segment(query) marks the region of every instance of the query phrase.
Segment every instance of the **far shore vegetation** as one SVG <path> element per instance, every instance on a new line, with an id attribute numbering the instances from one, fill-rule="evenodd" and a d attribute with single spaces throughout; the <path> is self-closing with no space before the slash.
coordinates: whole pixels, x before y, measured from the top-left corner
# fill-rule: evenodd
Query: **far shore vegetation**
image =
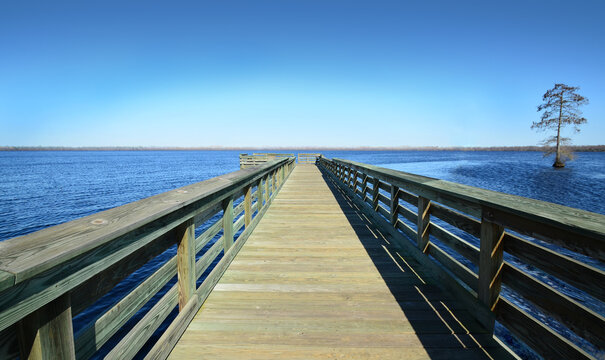
<path id="1" fill-rule="evenodd" d="M 435 146 L 415 147 L 406 146 L 394 147 L 373 147 L 369 146 L 365 147 L 220 147 L 216 146 L 204 147 L 151 147 L 147 146 L 133 147 L 98 146 L 76 147 L 52 146 L 0 146 L 0 151 L 197 151 L 201 150 L 214 151 L 234 150 L 243 151 L 283 151 L 294 150 L 307 151 L 311 150 L 320 151 L 530 151 L 543 152 L 548 151 L 550 147 L 546 146 L 504 146 L 482 147 L 439 147 Z M 605 152 L 605 145 L 571 145 L 568 149 L 577 152 Z"/>

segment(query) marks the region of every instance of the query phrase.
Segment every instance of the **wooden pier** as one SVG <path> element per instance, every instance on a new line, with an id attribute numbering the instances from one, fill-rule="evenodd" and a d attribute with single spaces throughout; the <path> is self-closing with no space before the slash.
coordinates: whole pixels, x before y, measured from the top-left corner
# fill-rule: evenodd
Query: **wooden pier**
<path id="1" fill-rule="evenodd" d="M 185 332 L 172 352 L 170 359 L 316 359 L 344 359 L 357 358 L 380 359 L 401 359 L 403 353 L 407 359 L 489 359 L 488 354 L 496 358 L 511 358 L 508 354 L 474 318 L 470 313 L 437 286 L 433 278 L 424 273 L 416 261 L 405 258 L 330 181 L 326 179 L 315 165 L 298 165 L 262 220 L 227 270 Z"/>
<path id="2" fill-rule="evenodd" d="M 328 159 L 318 154 L 299 154 L 299 165 L 294 156 L 256 154 L 242 157 L 242 170 L 0 243 L 0 359 L 87 359 L 94 355 L 111 359 L 211 358 L 216 359 L 508 359 L 516 356 L 493 335 L 496 321 L 544 358 L 595 359 L 605 349 L 604 315 L 523 270 L 510 256 L 602 303 L 605 299 L 605 273 L 599 265 L 605 260 L 605 216 L 576 209 L 339 159 Z M 164 258 L 151 274 L 74 332 L 72 318 L 84 312 L 136 270 Z M 504 288 L 574 334 L 575 338 L 564 335 L 529 313 L 501 292 Z M 578 339 L 590 345 L 588 351 L 577 345 Z"/>

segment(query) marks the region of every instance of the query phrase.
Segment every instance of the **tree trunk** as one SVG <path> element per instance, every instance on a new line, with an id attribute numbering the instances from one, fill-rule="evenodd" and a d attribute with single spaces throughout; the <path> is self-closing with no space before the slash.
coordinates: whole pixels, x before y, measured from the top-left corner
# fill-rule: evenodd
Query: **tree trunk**
<path id="1" fill-rule="evenodd" d="M 557 137 L 555 163 L 554 161 L 553 167 L 557 168 L 561 168 L 565 166 L 564 162 L 562 160 L 561 162 L 560 153 L 560 133 L 562 118 L 563 96 L 561 92 L 560 101 L 560 110 L 558 122 Z"/>

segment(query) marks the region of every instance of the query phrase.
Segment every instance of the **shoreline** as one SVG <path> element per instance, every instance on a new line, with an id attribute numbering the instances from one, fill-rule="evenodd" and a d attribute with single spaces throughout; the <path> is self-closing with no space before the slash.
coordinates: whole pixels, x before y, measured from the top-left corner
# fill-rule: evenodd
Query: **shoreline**
<path id="1" fill-rule="evenodd" d="M 422 147 L 297 147 L 293 148 L 283 147 L 219 147 L 215 146 L 207 147 L 151 147 L 147 146 L 135 147 L 122 146 L 112 147 L 99 146 L 75 147 L 51 146 L 0 146 L 0 151 L 105 151 L 253 151 L 257 152 L 276 151 L 527 151 L 542 152 L 546 150 L 546 147 L 538 146 L 505 146 L 483 147 L 434 147 L 430 146 Z M 575 152 L 605 152 L 605 145 L 580 145 L 568 147 Z"/>

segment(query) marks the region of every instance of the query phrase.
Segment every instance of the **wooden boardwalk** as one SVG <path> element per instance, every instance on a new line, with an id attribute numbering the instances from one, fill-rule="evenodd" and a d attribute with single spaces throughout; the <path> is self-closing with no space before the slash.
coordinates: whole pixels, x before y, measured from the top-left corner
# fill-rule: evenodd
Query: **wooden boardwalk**
<path id="1" fill-rule="evenodd" d="M 388 237 L 383 237 L 319 170 L 315 165 L 298 165 L 256 228 L 191 323 L 170 355 L 172 359 L 467 359 L 511 358 L 509 353 L 484 329 L 474 320 L 471 314 L 438 287 L 432 279 L 424 274 L 420 265 L 389 245 Z"/>

